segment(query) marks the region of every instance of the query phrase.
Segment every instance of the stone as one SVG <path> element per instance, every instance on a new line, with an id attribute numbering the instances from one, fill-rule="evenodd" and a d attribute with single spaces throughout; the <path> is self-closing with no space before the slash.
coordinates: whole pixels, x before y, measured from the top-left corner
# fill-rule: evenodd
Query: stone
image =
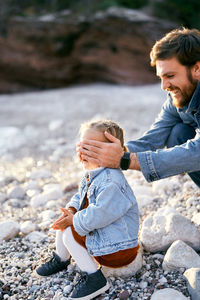
<path id="1" fill-rule="evenodd" d="M 180 292 L 174 289 L 170 288 L 164 288 L 166 289 L 159 290 L 153 293 L 152 298 L 151 296 L 151 300 L 164 300 L 162 299 L 169 300 L 173 300 L 171 299 L 178 300 L 187 300 L 188 298 L 186 297 Z"/>
<path id="2" fill-rule="evenodd" d="M 76 183 L 72 183 L 67 185 L 64 187 L 64 188 L 63 192 L 66 193 L 76 189 L 78 189 L 78 184 Z"/>
<path id="3" fill-rule="evenodd" d="M 4 205 L 6 206 L 4 207 L 9 206 L 10 206 L 14 208 L 21 208 L 25 206 L 24 201 L 22 201 L 19 199 L 8 199 L 10 200 L 6 201 Z"/>
<path id="4" fill-rule="evenodd" d="M 164 258 L 163 263 L 163 269 L 167 271 L 180 269 L 181 268 L 186 268 L 186 269 L 194 267 L 200 267 L 200 257 L 192 248 L 182 241 L 178 240 L 173 243 L 167 251 Z"/>
<path id="5" fill-rule="evenodd" d="M 35 196 L 40 194 L 40 190 L 36 189 L 30 189 L 26 191 L 27 196 L 29 196 L 31 198 Z"/>
<path id="6" fill-rule="evenodd" d="M 185 271 L 184 274 L 183 274 L 187 282 L 187 284 L 188 290 L 192 300 L 200 300 L 200 268 L 190 268 Z"/>
<path id="7" fill-rule="evenodd" d="M 5 193 L 0 193 L 0 204 L 4 202 L 5 202 L 5 201 L 7 197 Z"/>
<path id="8" fill-rule="evenodd" d="M 148 285 L 147 281 L 141 281 L 139 285 L 139 286 L 141 289 L 145 289 Z"/>
<path id="9" fill-rule="evenodd" d="M 30 241 L 31 242 L 35 243 L 39 243 L 45 240 L 46 238 L 47 240 L 47 236 L 43 233 L 38 231 L 34 231 L 30 233 L 26 236 L 26 239 Z"/>
<path id="10" fill-rule="evenodd" d="M 25 195 L 25 192 L 23 188 L 19 186 L 14 186 L 16 187 L 11 187 L 8 191 L 7 195 L 9 199 L 13 198 L 18 199 L 24 199 Z"/>
<path id="11" fill-rule="evenodd" d="M 50 171 L 45 169 L 40 169 L 42 170 L 38 170 L 31 173 L 29 177 L 34 180 L 39 179 L 50 178 L 52 175 Z"/>
<path id="12" fill-rule="evenodd" d="M 153 191 L 152 193 L 152 188 L 147 186 L 143 186 L 132 184 L 134 185 L 131 185 L 132 188 L 136 197 L 139 209 L 151 203 L 155 197 Z"/>
<path id="13" fill-rule="evenodd" d="M 57 119 L 59 120 L 54 120 L 50 122 L 48 126 L 50 131 L 55 131 L 59 129 L 63 124 L 64 123 L 62 119 Z"/>
<path id="14" fill-rule="evenodd" d="M 50 210 L 46 210 L 42 212 L 39 216 L 41 217 L 43 221 L 50 221 L 51 223 L 52 219 L 54 219 L 56 215 L 56 212 L 49 209 Z"/>
<path id="15" fill-rule="evenodd" d="M 37 225 L 28 220 L 28 221 L 23 222 L 20 226 L 20 231 L 24 234 L 26 235 L 30 233 L 31 232 L 35 231 L 37 229 Z"/>
<path id="16" fill-rule="evenodd" d="M 154 73 L 154 69 L 149 67 L 149 53 L 154 42 L 161 37 L 165 33 L 174 28 L 174 24 L 151 17 L 137 10 L 133 10 L 121 8 L 111 8 L 106 11 L 89 16 L 68 14 L 67 18 L 58 13 L 46 21 L 43 18 L 33 17 L 31 23 L 29 18 L 23 17 L 10 18 L 4 23 L 6 34 L 0 36 L 1 51 L 0 64 L 4 67 L 0 71 L 0 75 L 2 79 L 0 83 L 0 92 L 2 93 L 26 90 L 37 88 L 55 88 L 69 85 L 73 83 L 98 82 L 105 82 L 125 84 L 144 84 L 155 83 L 157 80 Z M 2 70 L 7 69 L 6 73 Z M 21 79 L 26 78 L 26 81 Z"/>
<path id="17" fill-rule="evenodd" d="M 169 178 L 163 179 L 156 181 L 155 180 L 152 184 L 152 188 L 153 192 L 159 194 L 159 195 L 163 195 L 163 193 L 170 192 L 168 191 L 173 190 L 179 187 L 179 182 L 177 178 L 176 177 L 173 177 Z"/>
<path id="18" fill-rule="evenodd" d="M 120 300 L 124 300 L 123 299 L 125 300 L 129 298 L 129 296 L 130 296 L 128 291 L 126 290 L 122 290 L 118 296 Z"/>
<path id="19" fill-rule="evenodd" d="M 63 291 L 64 295 L 66 292 L 66 294 L 71 292 L 72 288 L 72 286 L 70 285 L 68 285 L 64 287 Z"/>
<path id="20" fill-rule="evenodd" d="M 185 242 L 193 248 L 198 251 L 200 248 L 200 233 L 194 224 L 188 219 L 177 212 L 174 208 L 170 207 L 165 207 L 160 209 L 152 216 L 147 217 L 143 222 L 140 234 L 140 239 L 144 247 L 147 251 L 154 252 L 164 251 L 168 249 L 168 248 L 173 242 L 177 240 L 181 240 Z"/>
<path id="21" fill-rule="evenodd" d="M 32 207 L 36 208 L 42 206 L 43 206 L 49 201 L 53 200 L 57 200 L 63 197 L 63 193 L 61 188 L 60 185 L 54 185 L 52 186 L 44 187 L 44 191 L 41 193 L 31 198 L 31 202 L 30 203 Z"/>
<path id="22" fill-rule="evenodd" d="M 192 218 L 192 222 L 193 222 L 198 225 L 200 225 L 200 212 L 198 212 L 194 214 Z"/>
<path id="23" fill-rule="evenodd" d="M 6 127 L 1 127 L 0 144 L 0 156 L 4 154 L 8 151 L 12 149 L 16 149 L 20 147 L 25 144 L 26 140 L 26 138 L 22 130 L 16 127 L 12 126 L 8 126 Z M 1 37 L 0 39 L 1 41 Z M 1 83 L 0 85 L 1 87 Z"/>
<path id="24" fill-rule="evenodd" d="M 36 180 L 29 180 L 31 181 L 27 181 L 24 185 L 24 189 L 25 191 L 32 190 L 40 190 L 39 186 Z"/>
<path id="25" fill-rule="evenodd" d="M 17 222 L 10 220 L 11 221 L 6 221 L 0 222 L 0 240 L 5 240 L 14 238 L 19 232 L 19 224 Z"/>
<path id="26" fill-rule="evenodd" d="M 41 194 L 37 195 L 31 198 L 30 204 L 32 206 L 30 207 L 37 208 L 41 206 L 43 206 L 47 203 L 48 199 L 45 195 Z"/>
<path id="27" fill-rule="evenodd" d="M 142 267 L 143 263 L 143 250 L 141 244 L 140 247 L 136 257 L 134 261 L 128 265 L 120 268 L 111 268 L 104 266 L 102 266 L 102 271 L 104 275 L 104 276 L 109 277 L 119 277 L 117 276 L 124 278 L 135 275 Z"/>

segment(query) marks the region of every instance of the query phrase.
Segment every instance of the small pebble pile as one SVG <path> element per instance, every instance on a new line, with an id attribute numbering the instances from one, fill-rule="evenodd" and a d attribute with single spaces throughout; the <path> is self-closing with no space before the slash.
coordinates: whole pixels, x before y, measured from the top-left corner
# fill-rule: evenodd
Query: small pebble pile
<path id="1" fill-rule="evenodd" d="M 59 208 L 65 206 L 73 194 L 77 191 L 78 183 L 83 172 L 77 160 L 71 157 L 62 158 L 56 162 L 50 162 L 43 159 L 38 160 L 31 157 L 25 157 L 15 160 L 0 160 L 0 205 L 1 209 L 0 226 L 0 299 L 14 300 L 21 299 L 31 300 L 35 299 L 42 300 L 50 299 L 57 300 L 66 300 L 79 276 L 80 271 L 74 262 L 69 265 L 67 270 L 47 278 L 38 277 L 35 273 L 35 268 L 50 257 L 55 248 L 55 232 L 50 229 L 50 224 L 60 215 Z M 198 295 L 200 288 L 198 281 L 200 274 L 200 191 L 186 175 L 181 175 L 156 182 L 150 184 L 146 182 L 141 173 L 129 170 L 125 174 L 136 195 L 140 211 L 140 241 L 143 246 L 143 263 L 141 269 L 134 275 L 130 274 L 126 277 L 114 276 L 109 277 L 110 287 L 109 291 L 97 298 L 106 300 L 113 299 L 153 300 L 172 299 L 200 299 Z"/>

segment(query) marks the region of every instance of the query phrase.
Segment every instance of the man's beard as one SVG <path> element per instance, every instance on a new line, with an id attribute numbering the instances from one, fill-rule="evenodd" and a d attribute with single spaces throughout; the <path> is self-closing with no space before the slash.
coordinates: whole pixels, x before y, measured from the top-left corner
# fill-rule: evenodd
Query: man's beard
<path id="1" fill-rule="evenodd" d="M 186 86 L 181 89 L 175 86 L 171 86 L 169 89 L 170 94 L 172 98 L 174 106 L 175 106 L 178 108 L 182 108 L 187 105 L 188 105 L 197 86 L 198 82 L 198 80 L 195 80 L 192 76 L 191 71 L 189 67 L 186 67 L 187 73 L 187 78 L 189 82 L 188 82 L 187 86 Z M 178 94 L 179 97 L 176 97 L 174 94 L 173 96 L 173 91 Z"/>

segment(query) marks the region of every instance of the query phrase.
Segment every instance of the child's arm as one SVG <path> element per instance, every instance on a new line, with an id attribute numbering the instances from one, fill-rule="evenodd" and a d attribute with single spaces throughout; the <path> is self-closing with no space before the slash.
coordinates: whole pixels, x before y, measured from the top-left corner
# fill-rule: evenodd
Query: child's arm
<path id="1" fill-rule="evenodd" d="M 107 184 L 101 185 L 98 189 L 96 197 L 96 202 L 91 204 L 85 209 L 77 212 L 74 216 L 73 220 L 73 224 L 75 229 L 79 235 L 83 236 L 96 229 L 104 227 L 114 222 L 126 214 L 129 209 L 135 205 L 136 205 L 136 201 L 134 195 L 130 198 L 125 195 L 125 190 L 121 189 L 119 185 L 111 182 Z"/>
<path id="2" fill-rule="evenodd" d="M 71 208 L 70 209 L 72 208 L 76 210 L 77 211 L 79 210 L 80 204 L 80 196 L 79 192 L 75 194 L 67 204 L 66 207 L 67 209 Z"/>

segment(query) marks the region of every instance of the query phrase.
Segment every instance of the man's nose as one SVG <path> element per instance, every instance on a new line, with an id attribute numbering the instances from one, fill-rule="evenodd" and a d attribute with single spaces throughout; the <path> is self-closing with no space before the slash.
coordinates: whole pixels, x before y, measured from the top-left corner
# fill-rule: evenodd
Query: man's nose
<path id="1" fill-rule="evenodd" d="M 164 78 L 165 79 L 161 79 L 161 88 L 162 90 L 166 90 L 170 87 L 170 83 L 169 80 Z"/>

